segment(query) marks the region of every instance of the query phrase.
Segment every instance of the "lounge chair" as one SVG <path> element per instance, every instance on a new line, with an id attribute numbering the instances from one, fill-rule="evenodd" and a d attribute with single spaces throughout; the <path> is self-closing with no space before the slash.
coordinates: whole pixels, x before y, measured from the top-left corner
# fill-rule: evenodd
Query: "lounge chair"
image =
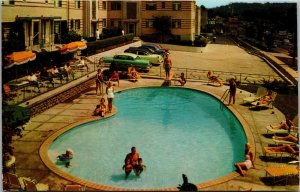
<path id="1" fill-rule="evenodd" d="M 288 181 L 288 178 L 291 176 L 298 176 L 299 174 L 299 167 L 287 166 L 282 166 L 278 167 L 274 166 L 275 167 L 271 166 L 273 167 L 268 167 L 264 170 L 266 170 L 266 176 L 271 175 L 269 176 L 273 177 L 273 184 L 276 184 L 274 183 L 284 180 L 286 180 L 286 185 Z M 277 182 L 276 180 L 276 178 L 278 178 Z"/>
<path id="2" fill-rule="evenodd" d="M 272 139 L 275 143 L 276 145 L 283 144 L 291 144 L 289 145 L 295 144 L 299 144 L 291 141 L 281 140 L 280 140 L 273 137 Z"/>
<path id="3" fill-rule="evenodd" d="M 259 87 L 257 90 L 256 94 L 253 96 L 248 97 L 243 99 L 243 103 L 251 103 L 257 101 L 259 98 L 267 93 L 267 88 L 263 87 Z"/>
<path id="4" fill-rule="evenodd" d="M 300 149 L 296 149 L 291 146 L 292 148 L 290 152 L 289 149 L 284 148 L 281 150 L 282 149 L 278 150 L 275 150 L 283 147 L 281 146 L 279 147 L 264 147 L 265 156 L 267 157 L 269 154 L 269 156 L 274 155 L 277 157 L 280 157 L 282 161 L 282 157 L 284 156 L 293 157 L 298 157 L 298 150 Z M 293 148 L 294 150 L 294 151 L 292 150 Z"/>
<path id="5" fill-rule="evenodd" d="M 260 109 L 264 107 L 269 107 L 271 105 L 273 109 L 273 102 L 275 101 L 277 94 L 276 92 L 272 92 L 272 99 L 267 101 L 267 103 L 258 104 L 260 103 L 258 103 L 259 101 L 252 102 L 251 105 L 253 105 L 254 108 L 260 108 Z"/>
<path id="6" fill-rule="evenodd" d="M 266 128 L 267 130 L 267 134 L 270 132 L 276 134 L 276 133 L 281 134 L 287 134 L 288 132 L 288 130 L 284 129 L 276 129 L 272 128 L 269 124 Z"/>
<path id="7" fill-rule="evenodd" d="M 3 175 L 3 179 L 4 189 L 18 189 L 18 190 L 22 189 L 21 186 L 20 182 L 17 175 L 10 173 L 4 173 Z"/>
<path id="8" fill-rule="evenodd" d="M 85 191 L 85 187 L 80 185 L 74 185 L 76 184 L 72 185 L 65 185 L 64 187 L 64 191 Z"/>
<path id="9" fill-rule="evenodd" d="M 6 188 L 10 189 L 14 189 L 30 191 L 45 191 L 49 190 L 49 186 L 45 184 L 35 182 L 37 181 L 28 177 L 19 177 L 15 174 L 9 173 L 5 173 L 4 176 L 4 183 L 6 184 Z"/>
<path id="10" fill-rule="evenodd" d="M 33 181 L 27 180 L 24 179 L 23 181 L 25 186 L 25 190 L 28 191 L 48 191 L 49 189 L 49 185 L 40 183 L 35 184 Z"/>

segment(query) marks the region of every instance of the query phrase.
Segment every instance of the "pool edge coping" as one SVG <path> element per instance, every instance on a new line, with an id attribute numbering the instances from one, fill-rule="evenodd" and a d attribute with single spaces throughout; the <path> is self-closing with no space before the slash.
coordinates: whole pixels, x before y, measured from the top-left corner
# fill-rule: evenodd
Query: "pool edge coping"
<path id="1" fill-rule="evenodd" d="M 85 119 L 75 122 L 64 127 L 56 131 L 48 137 L 45 140 L 41 145 L 39 150 L 39 154 L 42 161 L 48 169 L 54 173 L 65 179 L 92 189 L 98 190 L 111 191 L 177 191 L 180 190 L 176 187 L 154 188 L 134 188 L 116 187 L 108 186 L 96 183 L 78 178 L 67 173 L 56 167 L 54 163 L 49 159 L 48 154 L 48 149 L 52 142 L 58 137 L 65 132 L 79 125 L 102 119 L 105 119 L 114 116 L 117 112 L 117 108 L 114 106 L 113 112 L 107 116 L 103 118 L 99 117 L 89 117 Z M 229 105 L 230 106 L 226 106 L 235 116 L 241 124 L 245 133 L 248 142 L 252 147 L 253 152 L 255 155 L 255 142 L 249 125 L 239 112 L 233 107 Z M 196 184 L 198 190 L 219 184 L 226 182 L 241 175 L 235 171 L 234 171 L 229 174 L 219 178 L 199 183 Z M 181 88 L 193 90 L 203 92 L 214 97 L 217 100 L 221 101 L 219 96 L 199 88 L 195 88 L 181 87 Z M 132 89 L 140 88 L 159 87 L 157 86 L 144 86 L 140 87 L 126 88 L 116 92 L 119 92 Z M 178 86 L 174 88 L 179 88 Z"/>

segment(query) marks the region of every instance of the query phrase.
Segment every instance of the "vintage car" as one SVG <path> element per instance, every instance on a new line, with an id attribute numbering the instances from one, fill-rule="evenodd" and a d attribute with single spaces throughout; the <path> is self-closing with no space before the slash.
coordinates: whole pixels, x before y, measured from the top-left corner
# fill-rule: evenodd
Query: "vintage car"
<path id="1" fill-rule="evenodd" d="M 157 49 L 164 50 L 167 52 L 171 51 L 170 50 L 170 48 L 164 47 L 163 47 L 159 44 L 155 43 L 146 43 L 142 45 L 150 46 L 154 47 L 153 46 L 157 48 Z"/>
<path id="2" fill-rule="evenodd" d="M 157 54 L 152 54 L 148 51 L 144 49 L 141 49 L 137 47 L 131 47 L 127 49 L 123 52 L 128 53 L 132 53 L 138 55 L 139 55 L 140 58 L 143 59 L 147 60 L 153 65 L 159 66 L 164 60 L 162 56 Z"/>
<path id="3" fill-rule="evenodd" d="M 137 72 L 138 71 L 148 72 L 150 70 L 151 66 L 150 62 L 147 60 L 141 59 L 138 55 L 130 53 L 120 53 L 122 54 L 118 54 L 113 57 L 103 57 L 103 62 L 106 63 L 111 63 L 114 61 L 116 64 L 119 71 L 127 71 L 128 67 L 132 65 L 136 68 Z"/>
<path id="4" fill-rule="evenodd" d="M 144 44 L 138 48 L 144 49 L 152 53 L 153 54 L 158 54 L 164 57 L 168 52 L 165 50 L 159 49 L 156 47 L 151 45 L 145 44 Z"/>

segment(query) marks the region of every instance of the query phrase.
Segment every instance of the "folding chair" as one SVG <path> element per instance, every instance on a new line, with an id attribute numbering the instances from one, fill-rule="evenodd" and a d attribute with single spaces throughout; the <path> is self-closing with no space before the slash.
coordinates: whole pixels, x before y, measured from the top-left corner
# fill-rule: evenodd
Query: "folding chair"
<path id="1" fill-rule="evenodd" d="M 71 185 L 65 185 L 64 187 L 64 191 L 85 191 L 85 187 L 80 185 L 76 185 L 75 184 Z"/>

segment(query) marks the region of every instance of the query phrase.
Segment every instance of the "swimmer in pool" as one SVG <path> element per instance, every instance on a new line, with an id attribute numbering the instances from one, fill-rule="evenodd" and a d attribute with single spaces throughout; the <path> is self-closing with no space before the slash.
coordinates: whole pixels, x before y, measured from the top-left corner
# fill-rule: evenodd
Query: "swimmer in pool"
<path id="1" fill-rule="evenodd" d="M 127 160 L 123 166 L 123 168 L 122 168 L 125 172 L 125 178 L 126 180 L 133 169 L 133 167 L 130 162 L 131 162 L 130 159 L 127 159 Z"/>
<path id="2" fill-rule="evenodd" d="M 143 161 L 142 158 L 139 158 L 138 161 L 138 163 L 135 168 L 135 172 L 136 176 L 140 176 L 140 174 L 144 171 L 142 170 L 146 169 L 146 165 L 143 165 Z"/>

